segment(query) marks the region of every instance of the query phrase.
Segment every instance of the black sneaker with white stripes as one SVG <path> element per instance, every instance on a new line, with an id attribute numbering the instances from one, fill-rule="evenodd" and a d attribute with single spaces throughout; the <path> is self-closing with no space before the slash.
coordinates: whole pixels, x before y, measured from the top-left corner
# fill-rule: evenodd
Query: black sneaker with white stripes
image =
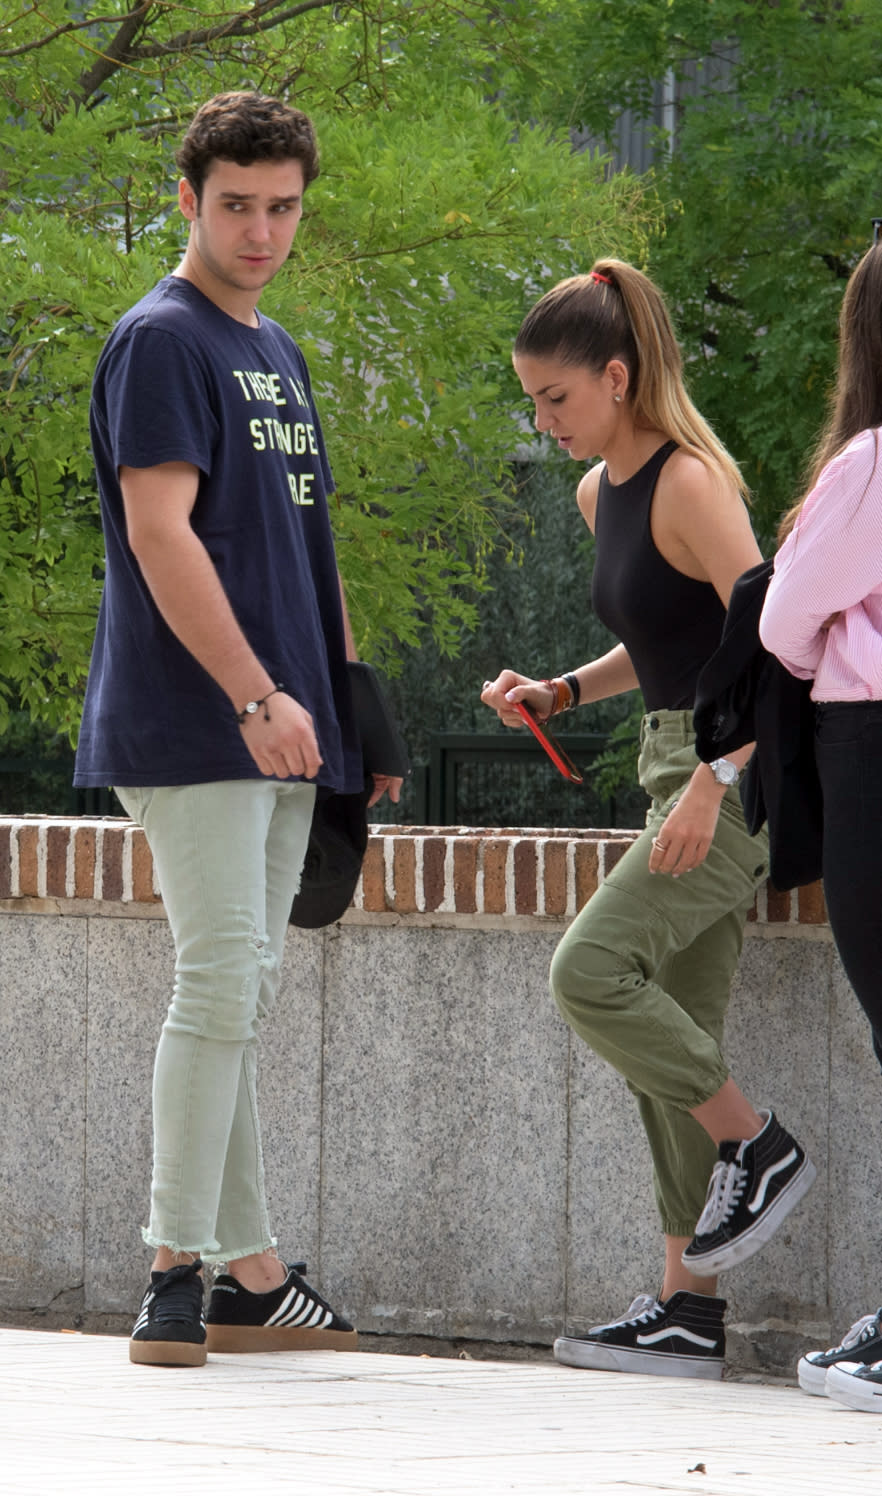
<path id="1" fill-rule="evenodd" d="M 305 1263 L 290 1265 L 284 1283 L 278 1288 L 262 1294 L 250 1292 L 227 1273 L 215 1277 L 206 1318 L 208 1349 L 212 1352 L 250 1352 L 318 1349 L 353 1350 L 357 1348 L 357 1333 L 351 1324 L 335 1314 L 329 1305 L 301 1276 Z"/>
<path id="2" fill-rule="evenodd" d="M 176 1266 L 164 1272 L 152 1272 L 150 1285 L 145 1293 L 129 1344 L 130 1359 L 133 1363 L 160 1366 L 203 1366 L 206 1361 L 206 1328 L 203 1313 L 203 1284 L 200 1274 L 202 1263 L 197 1259 L 192 1263 Z"/>
<path id="3" fill-rule="evenodd" d="M 812 1395 L 824 1396 L 826 1392 L 826 1376 L 830 1368 L 845 1362 L 866 1365 L 872 1365 L 882 1360 L 882 1307 L 874 1314 L 866 1315 L 853 1324 L 840 1344 L 825 1351 L 810 1351 L 799 1360 L 797 1370 L 799 1384 L 802 1389 Z"/>
<path id="4" fill-rule="evenodd" d="M 554 1341 L 554 1357 L 561 1364 L 579 1368 L 719 1380 L 722 1376 L 725 1348 L 724 1318 L 726 1307 L 724 1300 L 680 1290 L 661 1303 L 648 1293 L 637 1296 L 621 1319 L 591 1328 L 585 1337 L 563 1336 Z"/>
<path id="5" fill-rule="evenodd" d="M 749 1258 L 764 1246 L 812 1185 L 817 1171 L 795 1139 L 783 1128 L 769 1110 L 763 1127 L 754 1139 L 720 1143 L 719 1160 L 712 1171 L 706 1202 L 693 1239 L 682 1254 L 683 1265 L 700 1276 L 713 1276 Z"/>

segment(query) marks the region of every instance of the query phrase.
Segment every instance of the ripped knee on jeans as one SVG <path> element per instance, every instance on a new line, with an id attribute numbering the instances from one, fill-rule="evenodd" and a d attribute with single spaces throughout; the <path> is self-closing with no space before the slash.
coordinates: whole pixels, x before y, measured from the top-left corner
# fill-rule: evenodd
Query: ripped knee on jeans
<path id="1" fill-rule="evenodd" d="M 271 971 L 278 965 L 276 956 L 270 945 L 268 935 L 260 933 L 254 926 L 248 938 L 248 946 L 255 956 L 258 967 Z"/>

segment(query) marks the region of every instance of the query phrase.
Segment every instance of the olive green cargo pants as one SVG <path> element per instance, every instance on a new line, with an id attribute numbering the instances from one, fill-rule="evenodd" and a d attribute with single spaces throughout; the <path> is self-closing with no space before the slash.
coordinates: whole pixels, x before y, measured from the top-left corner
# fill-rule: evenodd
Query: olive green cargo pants
<path id="1" fill-rule="evenodd" d="M 652 801 L 644 830 L 576 918 L 559 945 L 551 965 L 551 992 L 572 1029 L 622 1074 L 636 1097 L 653 1158 L 656 1198 L 665 1234 L 690 1237 L 702 1210 L 717 1148 L 689 1111 L 714 1096 L 729 1076 L 720 1048 L 731 983 L 740 956 L 745 918 L 769 867 L 766 829 L 753 838 L 747 832 L 737 787 L 726 790 L 712 847 L 703 865 L 678 878 L 648 872 L 651 842 L 697 766 L 691 711 L 655 711 L 642 719 L 639 779 Z"/>

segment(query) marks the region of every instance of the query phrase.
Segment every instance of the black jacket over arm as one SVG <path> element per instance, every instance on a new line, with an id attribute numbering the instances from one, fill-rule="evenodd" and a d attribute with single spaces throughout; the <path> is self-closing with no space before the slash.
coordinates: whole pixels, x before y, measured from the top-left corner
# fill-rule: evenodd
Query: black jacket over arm
<path id="1" fill-rule="evenodd" d="M 698 677 L 694 715 L 697 755 L 707 763 L 755 740 L 757 747 L 741 779 L 740 788 L 748 830 L 754 835 L 767 821 L 770 841 L 770 878 L 777 889 L 784 891 L 816 881 L 821 877 L 822 803 L 814 756 L 814 706 L 810 697 L 811 682 L 796 679 L 760 642 L 758 625 L 774 563 L 769 559 L 744 572 L 733 588 L 720 645 Z"/>

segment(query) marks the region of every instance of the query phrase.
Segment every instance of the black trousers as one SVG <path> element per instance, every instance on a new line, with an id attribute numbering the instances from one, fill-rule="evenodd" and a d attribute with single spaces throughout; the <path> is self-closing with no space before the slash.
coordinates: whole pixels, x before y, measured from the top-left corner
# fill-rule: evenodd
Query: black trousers
<path id="1" fill-rule="evenodd" d="M 882 701 L 846 703 L 818 703 L 816 710 L 816 758 L 823 796 L 823 881 L 830 923 L 844 970 L 872 1026 L 874 1050 L 882 1067 Z"/>

